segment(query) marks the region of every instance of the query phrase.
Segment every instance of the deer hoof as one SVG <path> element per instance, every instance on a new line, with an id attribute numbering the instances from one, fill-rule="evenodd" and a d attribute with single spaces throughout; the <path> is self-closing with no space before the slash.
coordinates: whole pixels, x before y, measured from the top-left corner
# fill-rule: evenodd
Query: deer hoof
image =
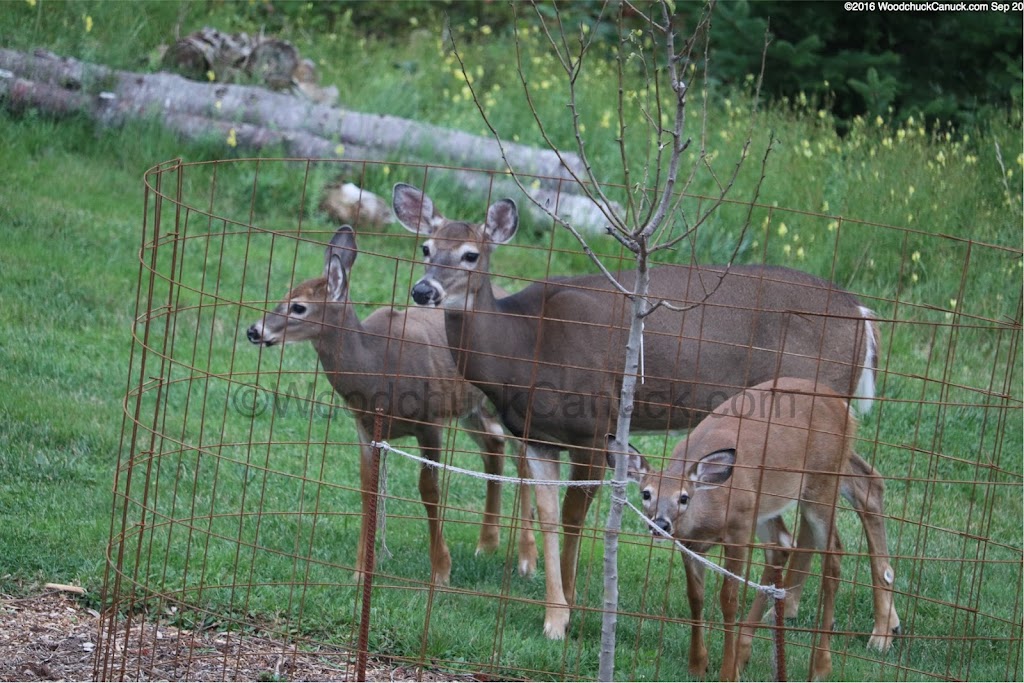
<path id="1" fill-rule="evenodd" d="M 737 650 L 736 665 L 737 673 L 742 673 L 745 669 L 751 657 L 752 651 L 752 643 L 750 639 L 745 639 L 741 637 Z"/>
<path id="2" fill-rule="evenodd" d="M 434 585 L 441 586 L 447 586 L 450 582 L 451 567 L 450 562 L 447 565 L 437 568 L 432 571 L 431 580 Z"/>
<path id="3" fill-rule="evenodd" d="M 548 608 L 544 626 L 544 634 L 548 639 L 555 640 L 563 640 L 566 634 L 569 618 L 570 611 L 568 607 Z"/>
<path id="4" fill-rule="evenodd" d="M 522 557 L 520 558 L 518 570 L 520 575 L 524 577 L 531 577 L 536 574 L 537 560 L 536 556 L 531 557 Z"/>
<path id="5" fill-rule="evenodd" d="M 868 641 L 868 648 L 884 653 L 890 649 L 894 641 L 894 637 L 902 634 L 902 629 L 899 624 L 889 630 L 884 627 L 876 628 Z"/>
<path id="6" fill-rule="evenodd" d="M 492 533 L 484 534 L 482 533 L 478 542 L 475 554 L 478 556 L 482 554 L 488 554 L 492 553 L 498 549 L 500 545 L 500 538 L 496 530 Z"/>
<path id="7" fill-rule="evenodd" d="M 819 681 L 827 679 L 830 674 L 832 669 L 831 660 L 831 653 L 823 650 L 818 650 L 813 657 L 810 680 Z"/>
<path id="8" fill-rule="evenodd" d="M 698 657 L 695 662 L 692 658 L 689 663 L 688 668 L 689 673 L 693 676 L 702 678 L 706 677 L 708 666 L 708 661 L 707 652 L 705 651 L 702 657 Z"/>

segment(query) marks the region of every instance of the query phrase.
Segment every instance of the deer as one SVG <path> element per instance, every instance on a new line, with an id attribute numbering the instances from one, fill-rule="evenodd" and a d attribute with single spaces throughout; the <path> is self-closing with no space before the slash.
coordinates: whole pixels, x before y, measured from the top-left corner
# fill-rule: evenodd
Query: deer
<path id="1" fill-rule="evenodd" d="M 310 340 L 331 385 L 353 415 L 360 448 L 359 464 L 363 511 L 356 562 L 355 579 L 361 577 L 370 518 L 372 442 L 376 409 L 382 408 L 383 434 L 388 439 L 415 437 L 423 457 L 437 461 L 442 450 L 443 428 L 456 417 L 480 448 L 485 472 L 495 475 L 502 474 L 506 434 L 485 403 L 484 395 L 459 375 L 447 346 L 442 313 L 417 307 L 405 309 L 379 308 L 360 321 L 348 296 L 352 268 L 358 252 L 354 232 L 349 224 L 338 227 L 326 248 L 323 276 L 297 284 L 274 309 L 247 328 L 247 340 L 263 347 Z M 437 468 L 422 465 L 418 488 L 427 513 L 432 583 L 443 585 L 450 583 L 451 555 L 442 533 Z M 476 553 L 490 552 L 498 548 L 501 507 L 501 484 L 491 479 L 487 483 L 485 508 Z M 519 536 L 519 572 L 526 576 L 535 570 L 537 554 L 535 537 L 521 526 Z M 527 488 L 521 489 L 520 510 L 525 527 L 531 515 Z"/>
<path id="2" fill-rule="evenodd" d="M 483 223 L 447 219 L 422 190 L 400 182 L 393 187 L 392 209 L 402 227 L 427 238 L 422 245 L 426 272 L 410 289 L 415 304 L 444 309 L 446 337 L 459 372 L 489 397 L 508 432 L 525 442 L 528 468 L 534 479 L 558 479 L 560 452 L 568 451 L 571 479 L 594 480 L 604 473 L 605 436 L 617 414 L 631 302 L 602 274 L 558 277 L 533 283 L 503 299 L 498 297 L 490 280 L 490 259 L 496 247 L 513 239 L 518 227 L 517 203 L 505 197 L 488 206 Z M 879 337 L 873 314 L 852 295 L 827 281 L 799 271 L 773 266 L 661 265 L 650 269 L 650 300 L 672 304 L 657 307 L 645 318 L 644 375 L 634 398 L 632 430 L 662 432 L 692 427 L 734 391 L 780 376 L 812 379 L 856 400 L 861 410 L 871 406 Z M 594 486 L 567 487 L 561 507 L 561 551 L 557 491 L 552 485 L 533 486 L 545 558 L 545 636 L 556 641 L 565 637 L 575 593 L 576 569 L 582 527 L 596 490 Z M 865 495 L 862 487 L 847 490 L 869 533 L 873 584 L 890 590 L 893 582 L 880 500 Z M 886 649 L 900 624 L 893 609 L 877 614 L 873 644 Z M 619 284 L 628 290 L 634 285 L 635 273 L 618 273 Z M 858 458 L 857 469 L 868 473 L 872 468 Z"/>
<path id="3" fill-rule="evenodd" d="M 826 678 L 831 670 L 830 635 L 833 629 L 835 594 L 840 578 L 841 542 L 834 522 L 839 495 L 871 483 L 873 496 L 882 497 L 881 480 L 865 479 L 852 464 L 856 457 L 853 446 L 857 425 L 844 399 L 832 390 L 807 379 L 779 378 L 745 389 L 718 406 L 677 444 L 663 470 L 658 472 L 631 445 L 628 450 L 628 479 L 641 487 L 643 510 L 656 535 L 670 536 L 700 555 L 717 545 L 723 546 L 724 568 L 736 575 L 745 576 L 754 535 L 768 544 L 761 584 L 771 583 L 771 573 L 789 563 L 784 581 L 787 617 L 799 598 L 815 550 L 822 552 L 822 589 L 820 627 L 812 650 L 810 680 Z M 719 680 L 737 680 L 751 656 L 753 636 L 766 611 L 766 594 L 758 591 L 745 621 L 737 625 L 739 582 L 727 577 L 719 594 L 726 640 Z M 704 677 L 709 660 L 703 636 L 704 566 L 683 553 L 688 599 L 692 620 L 688 671 Z M 799 509 L 799 528 L 795 545 L 782 524 L 782 515 L 795 506 Z M 612 466 L 621 447 L 610 438 L 607 459 Z"/>

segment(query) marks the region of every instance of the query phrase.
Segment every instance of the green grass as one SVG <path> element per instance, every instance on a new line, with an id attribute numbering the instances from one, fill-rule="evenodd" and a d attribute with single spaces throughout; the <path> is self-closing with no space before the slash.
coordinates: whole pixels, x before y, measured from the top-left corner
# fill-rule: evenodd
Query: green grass
<path id="1" fill-rule="evenodd" d="M 115 483 L 128 502 L 124 569 L 147 608 L 177 600 L 176 624 L 265 629 L 318 642 L 349 642 L 354 635 L 359 593 L 351 578 L 359 517 L 358 470 L 351 420 L 337 409 L 309 346 L 258 351 L 244 340 L 244 329 L 294 282 L 319 274 L 323 252 L 303 239 L 248 230 L 245 223 L 280 231 L 330 229 L 310 209 L 332 168 L 273 161 L 189 167 L 182 179 L 182 201 L 195 208 L 176 217 L 170 202 L 163 202 L 161 235 L 177 226 L 188 239 L 160 241 L 156 272 L 170 274 L 175 245 L 178 288 L 155 279 L 151 308 L 145 276 L 139 314 L 152 310 L 145 372 L 136 313 L 140 236 L 154 225 L 154 197 L 144 226 L 142 172 L 176 156 L 191 162 L 238 156 L 220 141 L 186 146 L 149 123 L 103 132 L 86 123 L 3 114 L 7 154 L 0 171 L 0 352 L 0 588 L 25 593 L 47 580 L 80 583 L 96 595 L 102 586 Z M 861 452 L 888 477 L 887 509 L 900 612 L 909 635 L 884 657 L 864 649 L 871 621 L 866 550 L 853 514 L 842 514 L 841 529 L 848 551 L 837 609 L 839 635 L 834 641 L 834 679 L 1020 679 L 1022 466 L 1020 120 L 995 121 L 966 140 L 905 121 L 861 122 L 840 139 L 817 112 L 775 105 L 756 119 L 753 159 L 737 180 L 734 199 L 750 200 L 769 130 L 776 136 L 765 184 L 745 232 L 746 205 L 726 205 L 669 259 L 723 261 L 738 247 L 738 261 L 786 264 L 833 279 L 860 295 L 884 320 L 880 401 L 863 425 Z M 439 665 L 535 678 L 594 678 L 600 629 L 602 532 L 590 529 L 583 549 L 577 610 L 566 643 L 548 643 L 540 633 L 544 581 L 515 576 L 514 547 L 473 557 L 483 484 L 449 479 L 445 533 L 453 556 L 452 589 L 431 591 L 415 466 L 390 458 L 387 544 L 395 556 L 381 560 L 370 645 L 378 652 Z M 397 45 L 365 39 L 342 25 L 334 39 L 293 26 L 285 36 L 323 60 L 324 80 L 346 85 L 346 103 L 482 133 L 476 108 L 461 96 L 461 83 L 431 37 Z M 134 69 L 181 17 L 183 33 L 205 23 L 241 28 L 230 7 L 153 3 L 140 13 L 118 3 L 15 4 L 0 19 L 0 44 L 20 48 L 41 45 L 58 52 Z M 649 541 L 636 520 L 627 518 L 617 672 L 622 679 L 686 679 L 687 613 L 678 556 Z M 352 292 L 356 301 L 404 303 L 415 273 L 416 244 L 404 230 L 391 225 L 380 236 L 362 230 Z M 514 243 L 496 252 L 495 271 L 524 278 L 587 270 L 591 267 L 569 236 L 527 223 Z M 496 126 L 528 143 L 540 140 L 530 117 L 518 104 L 507 44 L 497 38 L 467 45 L 467 61 L 484 69 L 477 81 L 495 103 Z M 748 127 L 749 100 L 743 92 L 716 92 L 709 113 L 708 146 L 729 170 Z M 588 83 L 585 116 L 595 161 L 615 181 L 617 151 L 601 124 L 614 85 L 599 77 Z M 434 174 L 430 192 L 447 216 L 478 219 L 484 199 L 459 195 Z M 370 164 L 359 182 L 386 197 L 394 181 L 420 183 L 422 169 Z M 788 633 L 791 676 L 806 672 L 808 634 Z M 144 382 L 134 448 L 121 403 Z M 452 457 L 458 465 L 479 467 L 468 439 L 451 434 Z M 259 385 L 278 409 L 250 415 L 246 385 Z M 558 98 L 542 104 L 556 140 L 568 142 Z M 810 579 L 798 628 L 813 628 L 817 580 Z M 770 676 L 768 645 L 757 644 L 750 678 Z M 635 442 L 646 452 L 661 453 L 668 439 L 646 435 Z M 602 494 L 588 520 L 598 530 L 609 505 Z M 713 672 L 721 655 L 721 633 L 709 635 Z M 708 614 L 715 620 L 717 582 L 709 579 Z M 531 78 L 555 77 L 543 58 Z M 703 173 L 692 189 L 709 193 L 712 180 Z M 597 251 L 615 256 L 615 245 L 598 240 Z M 511 524 L 514 496 L 506 490 L 505 511 Z M 94 29 L 86 34 L 81 16 L 92 16 Z M 127 457 L 135 458 L 128 492 Z M 171 297 L 174 313 L 156 308 Z"/>

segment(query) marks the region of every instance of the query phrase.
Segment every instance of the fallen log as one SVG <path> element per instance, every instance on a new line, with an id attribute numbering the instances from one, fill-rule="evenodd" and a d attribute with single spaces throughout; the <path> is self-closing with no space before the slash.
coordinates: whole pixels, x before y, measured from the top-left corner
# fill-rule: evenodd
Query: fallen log
<path id="1" fill-rule="evenodd" d="M 69 90 L 106 91 L 117 95 L 116 106 L 128 115 L 189 114 L 281 130 L 300 131 L 347 145 L 382 148 L 394 154 L 429 162 L 505 171 L 507 165 L 497 144 L 492 139 L 387 115 L 369 114 L 319 105 L 255 86 L 191 81 L 175 74 L 164 73 L 146 74 L 121 71 L 43 52 L 30 54 L 0 48 L 0 68 L 29 80 L 58 85 Z M 542 184 L 572 179 L 569 170 L 583 178 L 583 165 L 577 154 L 535 148 L 509 142 L 505 147 L 508 164 L 521 173 L 540 176 Z"/>
<path id="2" fill-rule="evenodd" d="M 31 55 L 0 48 L 0 104 L 14 111 L 36 108 L 52 116 L 85 115 L 103 126 L 117 127 L 132 119 L 157 117 L 163 125 L 189 140 L 206 141 L 218 137 L 234 147 L 254 152 L 278 148 L 291 157 L 333 159 L 341 158 L 341 170 L 348 170 L 354 175 L 362 171 L 361 161 L 449 163 L 466 165 L 467 169 L 436 167 L 430 172 L 475 193 L 488 192 L 511 197 L 541 225 L 551 219 L 532 202 L 537 202 L 585 231 L 602 231 L 608 222 L 596 203 L 574 192 L 579 188 L 553 152 L 519 145 L 506 146 L 507 157 L 520 174 L 524 168 L 548 168 L 554 175 L 535 173 L 539 182 L 522 192 L 509 176 L 498 145 L 492 140 L 390 116 L 361 114 L 319 106 L 288 96 L 249 86 L 196 83 L 172 74 L 133 74 L 43 53 Z M 468 168 L 490 169 L 495 173 L 483 174 Z M 574 164 L 574 155 L 563 157 Z"/>

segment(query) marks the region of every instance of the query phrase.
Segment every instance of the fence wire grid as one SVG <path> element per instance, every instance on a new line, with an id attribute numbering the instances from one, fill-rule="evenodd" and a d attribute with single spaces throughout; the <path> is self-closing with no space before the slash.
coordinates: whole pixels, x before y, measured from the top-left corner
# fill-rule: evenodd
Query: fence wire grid
<path id="1" fill-rule="evenodd" d="M 319 364 L 329 342 L 255 345 L 251 329 L 292 290 L 324 274 L 325 250 L 338 226 L 317 209 L 324 189 L 339 176 L 390 204 L 396 181 L 423 188 L 445 217 L 479 223 L 500 194 L 464 194 L 449 180 L 457 173 L 493 181 L 495 172 L 366 161 L 246 159 L 203 163 L 164 162 L 146 173 L 136 306 L 95 672 L 98 679 L 355 679 L 360 655 L 372 680 L 596 679 L 602 610 L 602 551 L 610 495 L 601 487 L 583 523 L 572 613 L 564 641 L 544 636 L 545 575 L 558 560 L 545 555 L 531 487 L 492 484 L 437 469 L 436 493 L 419 465 L 389 454 L 366 532 L 376 536 L 371 602 L 365 603 L 361 530 L 371 493 L 359 462 L 372 437 L 417 453 L 415 437 L 438 419 L 382 420 L 381 434 L 355 424 L 352 407 L 370 415 L 382 397 L 355 385 L 379 386 L 389 400 L 430 403 L 467 419 L 445 420 L 432 455 L 445 464 L 514 477 L 524 476 L 518 442 L 502 432 L 489 404 L 473 413 L 473 393 L 462 385 L 435 390 L 431 368 L 413 364 L 413 344 L 403 356 L 411 318 L 382 314 L 360 342 L 334 351 L 338 365 L 330 375 Z M 885 480 L 884 519 L 901 628 L 887 653 L 867 647 L 873 624 L 871 557 L 858 516 L 842 498 L 835 518 L 843 549 L 833 625 L 821 625 L 820 558 L 814 558 L 798 613 L 781 627 L 787 665 L 794 678 L 807 675 L 815 635 L 832 626 L 832 680 L 1022 679 L 1022 470 L 1020 249 L 830 215 L 726 201 L 716 220 L 663 256 L 670 263 L 787 265 L 836 283 L 874 312 L 879 338 L 874 402 L 859 424 L 854 450 Z M 690 615 L 681 555 L 627 511 L 620 542 L 617 679 L 689 680 Z M 352 311 L 363 322 L 379 307 L 415 307 L 408 292 L 423 275 L 422 237 L 356 203 L 351 222 L 359 255 L 345 278 Z M 493 281 L 512 293 L 553 276 L 595 273 L 580 247 L 563 231 L 530 215 L 520 198 L 520 231 L 489 255 Z M 597 398 L 560 385 L 550 363 L 534 358 L 547 397 L 560 397 L 559 410 L 608 411 L 624 351 L 616 330 L 580 326 L 589 339 L 559 371 L 592 371 L 609 389 Z M 706 575 L 704 622 L 712 679 L 722 659 L 721 577 Z M 774 620 L 768 615 L 756 633 L 745 679 L 773 678 Z M 660 468 L 684 433 L 667 429 L 634 433 L 633 445 Z M 919 250 L 942 255 L 927 276 L 956 284 L 940 294 L 912 286 Z M 630 270 L 633 260 L 617 241 L 594 233 L 588 242 L 613 270 Z M 806 260 L 794 261 L 776 226 L 782 221 L 805 236 Z M 391 352 L 393 361 L 370 379 L 343 362 Z M 441 323 L 423 345 L 448 354 L 443 311 L 434 311 Z M 603 469 L 572 468 L 563 456 L 558 476 L 602 479 Z M 759 543 L 743 572 L 757 582 L 767 561 Z M 528 423 L 537 375 L 510 389 L 524 393 Z M 323 320 L 316 334 L 350 333 L 350 324 Z M 998 299 L 985 294 L 999 278 L 1015 281 Z M 716 386 L 719 403 L 747 386 Z M 668 398 L 645 406 L 669 415 L 676 408 Z M 755 591 L 739 589 L 741 619 Z M 436 540 L 428 534 L 428 508 L 436 510 Z M 697 196 L 683 199 L 695 211 L 711 201 Z M 855 368 L 863 361 L 853 356 L 828 362 Z M 649 362 L 647 382 L 666 379 Z M 627 498 L 640 506 L 640 489 L 630 485 Z M 525 178 L 558 189 L 557 178 Z M 757 301 L 739 301 L 736 309 L 755 310 Z M 331 381 L 353 389 L 341 397 Z M 720 547 L 707 556 L 721 564 Z"/>

